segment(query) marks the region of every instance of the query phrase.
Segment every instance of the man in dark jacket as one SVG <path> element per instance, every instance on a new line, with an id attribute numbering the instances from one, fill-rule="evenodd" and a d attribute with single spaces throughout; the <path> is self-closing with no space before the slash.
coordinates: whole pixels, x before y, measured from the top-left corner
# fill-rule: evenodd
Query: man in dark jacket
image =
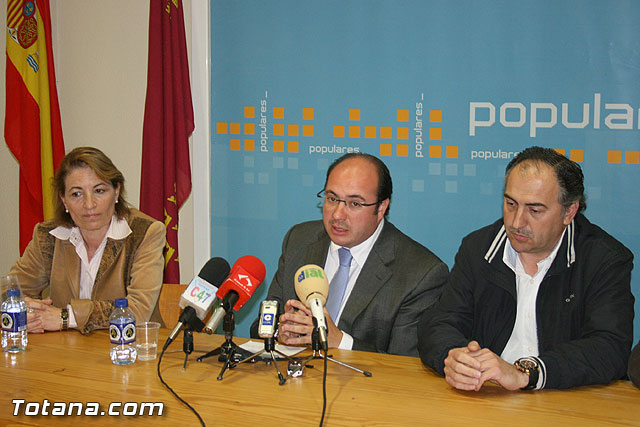
<path id="1" fill-rule="evenodd" d="M 630 278 L 634 257 L 626 247 L 584 217 L 580 212 L 585 209 L 583 175 L 580 166 L 551 149 L 531 147 L 515 157 L 506 168 L 503 218 L 488 226 L 472 233 L 463 240 L 440 302 L 424 313 L 419 326 L 419 353 L 424 363 L 443 375 L 451 386 L 465 390 L 479 390 L 487 380 L 510 390 L 553 388 L 567 388 L 586 384 L 605 383 L 625 376 L 633 335 L 633 297 L 630 290 Z"/>

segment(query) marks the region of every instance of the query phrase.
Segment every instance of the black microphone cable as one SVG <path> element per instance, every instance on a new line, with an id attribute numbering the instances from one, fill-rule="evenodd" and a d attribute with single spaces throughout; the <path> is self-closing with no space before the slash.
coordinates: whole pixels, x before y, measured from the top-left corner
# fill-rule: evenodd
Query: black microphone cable
<path id="1" fill-rule="evenodd" d="M 327 358 L 328 356 L 327 351 L 324 351 L 324 362 L 323 383 L 323 405 L 322 414 L 320 422 L 320 427 L 322 427 L 325 415 L 327 399 L 326 394 L 326 389 L 327 367 Z"/>
<path id="2" fill-rule="evenodd" d="M 203 427 L 205 427 L 205 424 L 202 418 L 196 410 L 187 402 L 183 399 L 166 383 L 162 377 L 160 367 L 162 359 L 167 347 L 165 346 L 160 354 L 157 366 L 157 373 L 160 380 L 163 385 L 181 402 L 185 405 L 196 415 L 200 422 Z"/>

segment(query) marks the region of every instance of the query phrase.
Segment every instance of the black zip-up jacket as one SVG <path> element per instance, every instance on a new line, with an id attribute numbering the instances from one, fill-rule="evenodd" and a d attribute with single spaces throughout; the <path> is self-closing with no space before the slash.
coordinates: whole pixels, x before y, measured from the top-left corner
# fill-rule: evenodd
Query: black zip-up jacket
<path id="1" fill-rule="evenodd" d="M 537 328 L 539 347 L 539 358 L 545 364 L 545 388 L 567 388 L 581 385 L 608 383 L 625 375 L 633 337 L 634 299 L 630 289 L 631 271 L 633 267 L 633 255 L 624 245 L 579 214 L 567 228 L 556 257 L 541 283 L 536 300 Z M 423 314 L 418 331 L 418 349 L 423 362 L 444 376 L 444 360 L 451 348 L 465 347 L 472 339 L 500 356 L 508 341 L 515 323 L 517 302 L 515 273 L 502 261 L 506 237 L 502 218 L 493 224 L 476 231 L 464 238 L 456 257 L 454 266 L 439 302 Z"/>

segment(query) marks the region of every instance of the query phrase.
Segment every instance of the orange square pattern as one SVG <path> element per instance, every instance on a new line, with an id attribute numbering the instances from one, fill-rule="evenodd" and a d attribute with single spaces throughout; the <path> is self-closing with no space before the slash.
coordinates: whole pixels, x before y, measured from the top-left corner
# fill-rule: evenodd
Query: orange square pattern
<path id="1" fill-rule="evenodd" d="M 344 137 L 345 135 L 345 126 L 340 125 L 336 125 L 333 129 L 333 136 L 336 137 Z"/>
<path id="2" fill-rule="evenodd" d="M 438 127 L 434 127 L 429 129 L 429 139 L 432 140 L 441 140 L 442 138 L 442 129 Z"/>
<path id="3" fill-rule="evenodd" d="M 397 121 L 402 122 L 408 122 L 409 118 L 409 110 L 407 109 L 398 109 L 397 112 Z"/>
<path id="4" fill-rule="evenodd" d="M 253 123 L 245 123 L 244 126 L 244 134 L 248 135 L 252 135 L 255 134 L 255 124 Z"/>
<path id="5" fill-rule="evenodd" d="M 360 136 L 360 127 L 358 126 L 349 126 L 349 137 L 352 138 L 359 138 Z"/>
<path id="6" fill-rule="evenodd" d="M 247 151 L 254 151 L 255 149 L 255 142 L 254 140 L 246 139 L 244 141 L 244 150 Z"/>
<path id="7" fill-rule="evenodd" d="M 571 149 L 570 152 L 570 160 L 574 161 L 575 162 L 583 162 L 584 160 L 584 150 L 582 149 Z"/>
<path id="8" fill-rule="evenodd" d="M 241 132 L 241 128 L 240 123 L 230 123 L 230 133 L 233 134 L 240 134 Z"/>
<path id="9" fill-rule="evenodd" d="M 396 148 L 398 157 L 408 157 L 408 145 L 406 144 L 398 144 Z"/>
<path id="10" fill-rule="evenodd" d="M 565 151 L 564 149 L 554 148 L 554 152 L 555 151 L 560 154 L 564 156 L 565 156 Z"/>
<path id="11" fill-rule="evenodd" d="M 238 139 L 230 139 L 230 150 L 235 151 L 240 151 L 241 147 L 241 141 Z"/>
<path id="12" fill-rule="evenodd" d="M 252 106 L 245 106 L 244 109 L 244 117 L 247 118 L 254 118 L 255 116 L 255 108 Z"/>
<path id="13" fill-rule="evenodd" d="M 284 108 L 282 107 L 274 107 L 273 110 L 273 118 L 278 119 L 283 119 L 284 117 Z"/>
<path id="14" fill-rule="evenodd" d="M 609 150 L 608 153 L 608 163 L 621 163 L 622 159 L 622 151 L 620 150 Z"/>
<path id="15" fill-rule="evenodd" d="M 282 140 L 274 140 L 273 143 L 273 151 L 276 152 L 284 152 L 284 141 Z"/>
<path id="16" fill-rule="evenodd" d="M 349 109 L 349 120 L 352 121 L 359 121 L 360 119 L 360 109 Z"/>
<path id="17" fill-rule="evenodd" d="M 312 108 L 303 108 L 303 119 L 306 120 L 313 120 L 314 118 L 314 109 Z"/>
<path id="18" fill-rule="evenodd" d="M 225 122 L 217 122 L 216 125 L 216 132 L 219 134 L 226 134 L 227 132 L 227 123 Z"/>
<path id="19" fill-rule="evenodd" d="M 630 164 L 636 164 L 640 163 L 640 151 L 626 151 L 625 154 L 625 163 Z"/>
<path id="20" fill-rule="evenodd" d="M 303 136 L 307 136 L 311 137 L 314 136 L 314 125 L 303 125 Z"/>
<path id="21" fill-rule="evenodd" d="M 289 141 L 287 151 L 290 153 L 298 153 L 299 151 L 299 145 L 298 141 Z"/>
<path id="22" fill-rule="evenodd" d="M 374 126 L 365 126 L 365 138 L 376 138 L 376 127 Z"/>
<path id="23" fill-rule="evenodd" d="M 400 139 L 408 139 L 409 135 L 409 129 L 406 127 L 398 127 L 397 130 L 397 138 Z"/>
<path id="24" fill-rule="evenodd" d="M 392 145 L 390 144 L 380 144 L 380 155 L 383 156 L 391 156 L 392 154 Z"/>
<path id="25" fill-rule="evenodd" d="M 438 158 L 442 157 L 442 147 L 438 145 L 430 145 L 429 148 L 429 156 L 433 158 Z"/>
<path id="26" fill-rule="evenodd" d="M 299 136 L 299 126 L 295 124 L 291 124 L 289 125 L 288 126 L 288 135 L 291 136 Z"/>
<path id="27" fill-rule="evenodd" d="M 442 110 L 430 110 L 430 122 L 441 122 L 442 120 Z"/>
<path id="28" fill-rule="evenodd" d="M 284 124 L 280 123 L 275 123 L 273 126 L 273 131 L 274 135 L 284 136 Z"/>
<path id="29" fill-rule="evenodd" d="M 393 138 L 392 137 L 392 127 L 388 127 L 382 126 L 380 128 L 380 138 L 387 139 Z"/>
<path id="30" fill-rule="evenodd" d="M 446 146 L 446 158 L 458 158 L 458 146 Z"/>

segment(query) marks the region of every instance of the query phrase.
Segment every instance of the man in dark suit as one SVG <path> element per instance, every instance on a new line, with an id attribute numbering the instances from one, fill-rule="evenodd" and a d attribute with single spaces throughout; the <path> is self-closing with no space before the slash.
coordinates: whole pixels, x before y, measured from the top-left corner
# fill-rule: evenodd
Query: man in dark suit
<path id="1" fill-rule="evenodd" d="M 429 250 L 405 235 L 384 218 L 388 215 L 393 183 L 386 165 L 376 157 L 367 154 L 351 153 L 336 160 L 328 170 L 324 190 L 317 194 L 323 199 L 323 221 L 314 221 L 295 225 L 285 236 L 277 270 L 268 293 L 268 299 L 277 300 L 284 309 L 279 318 L 278 342 L 289 345 L 310 345 L 312 338 L 313 323 L 311 312 L 297 299 L 294 284 L 294 275 L 301 266 L 312 264 L 322 265 L 331 284 L 325 313 L 328 330 L 328 346 L 332 348 L 363 350 L 417 356 L 417 323 L 421 313 L 437 301 L 448 273 L 447 266 Z M 334 276 L 344 276 L 346 285 L 343 292 L 337 283 Z M 257 337 L 257 320 L 251 328 L 251 337 Z"/>
<path id="2" fill-rule="evenodd" d="M 634 299 L 630 288 L 633 254 L 623 245 L 580 213 L 585 210 L 584 177 L 580 166 L 551 148 L 531 147 L 519 153 L 506 167 L 503 203 L 503 217 L 464 238 L 440 301 L 431 309 L 426 311 L 419 326 L 419 351 L 423 362 L 441 374 L 451 386 L 463 390 L 480 390 L 488 380 L 509 390 L 537 390 L 545 388 L 566 388 L 591 384 L 605 384 L 625 376 L 633 335 Z"/>

